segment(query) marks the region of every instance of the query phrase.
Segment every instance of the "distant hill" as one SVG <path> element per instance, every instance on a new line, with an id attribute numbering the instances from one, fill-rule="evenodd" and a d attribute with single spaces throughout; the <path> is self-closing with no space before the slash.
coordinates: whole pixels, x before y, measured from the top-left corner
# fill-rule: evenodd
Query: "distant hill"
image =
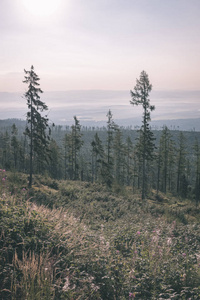
<path id="1" fill-rule="evenodd" d="M 153 120 L 150 122 L 152 130 L 162 130 L 163 126 L 166 125 L 170 130 L 191 131 L 200 131 L 200 118 L 196 118 L 194 119 L 184 119 L 162 120 Z M 141 119 L 137 118 L 133 119 L 129 118 L 127 119 L 116 119 L 115 122 L 118 125 L 126 128 L 135 129 L 139 129 L 141 125 Z M 19 128 L 24 128 L 27 121 L 23 120 L 14 118 L 9 118 L 11 119 L 6 119 L 0 120 L 0 128 L 8 127 L 12 126 L 13 122 Z M 106 126 L 106 121 L 81 120 L 81 125 L 86 127 L 101 127 Z M 55 125 L 70 126 L 73 124 L 73 120 L 69 120 L 71 121 L 63 121 L 55 124 Z"/>
<path id="2" fill-rule="evenodd" d="M 171 130 L 193 131 L 200 131 L 200 118 L 191 119 L 193 118 L 189 119 L 182 119 L 162 120 L 152 120 L 150 123 L 152 129 L 157 130 L 162 130 L 163 126 L 165 125 Z M 132 125 L 133 128 L 137 128 L 137 126 L 141 126 L 141 121 L 132 119 L 125 119 L 123 120 L 116 120 L 116 123 L 121 126 L 125 126 L 126 127 Z"/>
<path id="3" fill-rule="evenodd" d="M 69 125 L 73 124 L 73 116 L 77 116 L 83 126 L 105 126 L 107 118 L 106 116 L 109 109 L 111 110 L 114 120 L 121 126 L 140 126 L 142 115 L 142 108 L 130 105 L 130 91 L 108 90 L 69 90 L 53 92 L 45 91 L 42 95 L 42 100 L 47 104 L 49 109 L 48 114 L 49 119 L 56 124 Z M 200 91 L 152 91 L 150 96 L 151 104 L 156 106 L 155 111 L 151 113 L 152 121 L 151 126 L 160 129 L 165 123 L 170 129 L 193 130 L 200 130 L 199 122 L 200 114 Z M 13 118 L 25 120 L 27 110 L 26 99 L 23 98 L 23 93 L 0 93 L 0 103 L 1 107 L 0 114 L 0 119 L 6 119 Z"/>

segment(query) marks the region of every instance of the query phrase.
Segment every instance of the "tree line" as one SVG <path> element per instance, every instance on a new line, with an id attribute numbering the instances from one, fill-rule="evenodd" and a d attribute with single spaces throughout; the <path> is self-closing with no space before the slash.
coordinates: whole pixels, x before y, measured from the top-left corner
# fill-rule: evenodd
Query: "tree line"
<path id="1" fill-rule="evenodd" d="M 164 193 L 169 192 L 182 197 L 191 197 L 199 204 L 200 192 L 200 149 L 198 137 L 190 147 L 190 155 L 188 155 L 187 142 L 183 133 L 179 132 L 176 141 L 170 131 L 165 125 L 158 140 L 150 127 L 151 115 L 155 108 L 150 102 L 149 96 L 152 88 L 147 73 L 142 71 L 134 87 L 130 92 L 131 96 L 130 104 L 134 106 L 141 105 L 143 110 L 142 119 L 142 125 L 136 133 L 134 139 L 115 123 L 110 109 L 107 114 L 107 125 L 103 131 L 94 129 L 90 141 L 87 131 L 83 132 L 80 122 L 74 115 L 74 123 L 71 127 L 67 126 L 65 131 L 61 127 L 50 124 L 47 113 L 48 109 L 47 105 L 41 101 L 40 96 L 43 92 L 40 88 L 39 79 L 32 66 L 29 72 L 25 70 L 25 78 L 24 82 L 27 86 L 27 90 L 24 96 L 27 102 L 27 121 L 23 136 L 19 135 L 17 126 L 13 124 L 10 129 L 0 133 L 0 164 L 2 168 L 29 173 L 29 187 L 32 187 L 32 174 L 46 174 L 55 179 L 62 179 L 79 180 L 106 184 L 110 189 L 113 185 L 120 188 L 124 186 L 130 186 L 134 192 L 140 190 L 142 200 L 153 190 L 159 195 L 160 191 Z"/>

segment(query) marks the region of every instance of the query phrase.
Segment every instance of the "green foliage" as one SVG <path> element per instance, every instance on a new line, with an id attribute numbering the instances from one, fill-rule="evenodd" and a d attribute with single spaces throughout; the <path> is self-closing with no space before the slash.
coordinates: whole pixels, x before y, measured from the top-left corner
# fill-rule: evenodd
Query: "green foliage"
<path id="1" fill-rule="evenodd" d="M 133 188 L 133 190 L 142 189 L 143 177 L 143 172 L 142 153 L 144 144 L 141 131 L 132 130 L 121 127 L 117 127 L 111 119 L 109 127 L 95 128 L 90 129 L 82 127 L 79 133 L 80 125 L 74 131 L 74 137 L 72 140 L 72 129 L 75 125 L 71 127 L 62 128 L 62 126 L 51 126 L 52 136 L 49 147 L 49 163 L 39 164 L 41 169 L 40 173 L 48 175 L 55 179 L 75 179 L 72 169 L 72 163 L 74 171 L 76 159 L 76 172 L 77 180 L 102 183 L 112 188 L 117 185 L 126 187 L 127 185 Z M 198 206 L 200 192 L 199 185 L 199 151 L 198 147 L 200 132 L 186 132 L 182 133 L 184 143 L 180 144 L 180 132 L 174 130 L 170 130 L 164 127 L 162 131 L 154 131 L 156 150 L 152 153 L 155 160 L 145 160 L 146 195 L 149 196 L 152 188 L 165 193 L 170 192 L 183 198 L 189 198 L 194 200 Z M 0 166 L 8 170 L 29 173 L 30 157 L 28 141 L 28 137 L 22 134 L 24 130 L 15 119 L 16 127 L 13 123 L 8 127 L 1 127 L 0 138 Z M 78 141 L 85 143 L 77 152 L 75 160 L 75 141 L 75 136 L 82 138 Z M 185 149 L 181 150 L 181 157 L 179 154 L 183 144 Z M 35 173 L 39 171 L 36 165 Z M 108 154 L 109 147 L 109 163 L 107 158 Z M 112 115 L 110 111 L 109 120 Z M 144 152 L 148 155 L 148 150 Z"/>
<path id="2" fill-rule="evenodd" d="M 6 176 L 8 172 L 1 170 L 2 177 L 8 181 L 13 180 L 14 189 L 18 193 L 10 195 L 9 188 L 11 183 L 1 180 L 0 219 L 1 236 L 0 247 L 0 265 L 1 299 L 106 299 L 110 300 L 121 299 L 199 299 L 200 291 L 200 257 L 199 248 L 200 238 L 199 209 L 187 200 L 182 201 L 165 194 L 159 193 L 160 201 L 156 199 L 156 192 L 144 203 L 140 201 L 139 195 L 133 195 L 130 189 L 119 189 L 113 186 L 113 190 L 108 191 L 106 187 L 98 184 L 70 181 L 56 181 L 47 177 L 39 176 L 33 177 L 33 189 L 20 188 L 20 174 Z"/>
<path id="3" fill-rule="evenodd" d="M 24 253 L 38 253 L 38 255 L 43 251 L 48 248 L 49 240 L 49 232 L 52 225 L 47 223 L 37 211 L 25 200 L 27 196 L 27 191 L 23 189 L 21 190 L 21 194 L 19 197 L 19 191 L 16 199 L 14 195 L 9 194 L 5 189 L 0 200 L 0 250 L 1 248 L 0 257 L 0 286 L 1 293 L 0 295 L 1 299 L 13 299 L 11 290 L 13 278 L 17 279 L 20 274 L 13 266 L 13 259 L 15 257 L 22 262 Z M 14 289 L 18 289 L 16 285 Z M 15 292 L 18 294 L 18 290 Z"/>

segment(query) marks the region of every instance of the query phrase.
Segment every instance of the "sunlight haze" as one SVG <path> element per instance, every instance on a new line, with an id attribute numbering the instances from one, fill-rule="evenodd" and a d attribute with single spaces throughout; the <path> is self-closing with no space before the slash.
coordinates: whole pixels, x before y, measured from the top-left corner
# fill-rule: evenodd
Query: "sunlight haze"
<path id="1" fill-rule="evenodd" d="M 84 119 L 105 120 L 108 108 L 111 108 L 116 118 L 125 118 L 138 115 L 138 109 L 130 109 L 130 90 L 134 88 L 136 81 L 142 70 L 146 71 L 153 86 L 152 103 L 156 105 L 156 111 L 151 115 L 153 119 L 193 118 L 200 117 L 199 95 L 192 92 L 200 91 L 200 20 L 199 16 L 200 6 L 200 0 L 171 0 L 167 1 L 153 0 L 83 0 L 36 0 L 0 0 L 1 45 L 0 52 L 0 88 L 1 118 L 18 116 L 23 118 L 26 104 L 22 97 L 27 87 L 24 83 L 24 69 L 29 70 L 32 64 L 40 79 L 40 85 L 44 93 L 43 98 L 49 107 L 53 116 L 57 115 L 56 121 L 64 120 L 66 114 L 76 114 Z M 76 91 L 80 102 L 76 106 L 70 93 L 61 94 L 66 91 Z M 5 92 L 14 94 L 8 94 L 6 99 L 10 99 L 13 109 L 11 115 L 10 104 L 5 99 Z M 65 106 L 62 94 L 68 97 Z M 113 91 L 115 96 L 110 98 L 109 91 Z M 176 91 L 180 100 L 176 101 Z M 23 106 L 22 113 L 18 108 Z M 91 104 L 95 101 L 95 109 Z M 85 102 L 88 98 L 89 104 Z"/>
<path id="2" fill-rule="evenodd" d="M 23 91 L 23 69 L 29 69 L 32 64 L 40 77 L 43 90 L 53 91 L 79 89 L 102 89 L 131 90 L 136 80 L 143 68 L 148 74 L 155 90 L 168 89 L 200 89 L 200 71 L 199 67 L 200 57 L 200 21 L 199 16 L 200 2 L 196 0 L 189 1 L 183 0 L 170 1 L 148 0 L 123 0 L 95 1 L 87 0 L 83 1 L 77 0 L 60 1 L 6 0 L 0 0 L 1 43 L 0 58 L 1 62 L 0 79 L 0 91 Z"/>
<path id="3" fill-rule="evenodd" d="M 23 0 L 22 2 L 26 9 L 32 14 L 36 16 L 46 17 L 47 16 L 51 16 L 52 14 L 56 14 L 56 13 L 59 8 L 61 0 Z"/>

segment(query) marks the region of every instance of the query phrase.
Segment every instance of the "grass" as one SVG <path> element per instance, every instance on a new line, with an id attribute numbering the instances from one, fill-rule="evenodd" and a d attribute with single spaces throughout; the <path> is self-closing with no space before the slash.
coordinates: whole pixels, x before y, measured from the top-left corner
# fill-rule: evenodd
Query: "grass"
<path id="1" fill-rule="evenodd" d="M 7 299 L 98 299 L 108 300 L 127 299 L 200 299 L 200 229 L 199 222 L 200 210 L 191 201 L 174 198 L 169 195 L 159 195 L 159 202 L 154 192 L 144 204 L 138 196 L 127 189 L 112 190 L 108 191 L 104 186 L 100 185 L 81 182 L 57 181 L 38 176 L 34 177 L 34 184 L 31 190 L 26 189 L 27 179 L 25 175 L 8 173 L 0 173 L 7 180 L 1 180 L 0 219 L 1 236 L 0 245 L 0 299 Z"/>

